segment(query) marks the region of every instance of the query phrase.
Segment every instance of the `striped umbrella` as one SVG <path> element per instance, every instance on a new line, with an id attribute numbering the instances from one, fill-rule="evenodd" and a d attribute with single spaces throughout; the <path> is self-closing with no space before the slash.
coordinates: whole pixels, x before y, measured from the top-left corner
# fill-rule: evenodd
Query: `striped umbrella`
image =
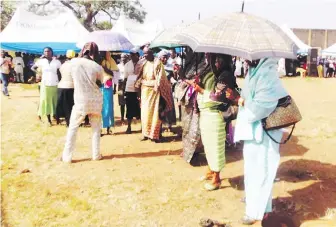
<path id="1" fill-rule="evenodd" d="M 98 45 L 99 51 L 128 51 L 133 48 L 134 48 L 133 44 L 123 35 L 119 33 L 106 30 L 101 30 L 99 31 L 94 31 L 90 33 L 85 37 L 78 44 L 77 42 L 77 47 L 82 48 L 86 42 L 94 42 Z"/>
<path id="2" fill-rule="evenodd" d="M 273 23 L 265 19 L 256 16 L 241 12 L 242 13 L 233 13 L 225 14 L 202 20 L 184 28 L 182 32 L 176 36 L 181 42 L 186 44 L 192 48 L 195 52 L 204 52 L 228 54 L 234 56 L 238 56 L 248 60 L 254 60 L 267 57 L 296 58 L 296 53 L 298 49 L 296 45 L 285 33 L 282 29 Z"/>
<path id="3" fill-rule="evenodd" d="M 183 29 L 187 27 L 189 25 L 185 25 L 183 24 L 178 26 L 177 26 L 166 29 L 159 34 L 151 43 L 150 48 L 162 47 L 167 48 L 172 48 L 176 47 L 185 46 L 185 44 L 179 40 L 176 36 L 183 31 Z"/>

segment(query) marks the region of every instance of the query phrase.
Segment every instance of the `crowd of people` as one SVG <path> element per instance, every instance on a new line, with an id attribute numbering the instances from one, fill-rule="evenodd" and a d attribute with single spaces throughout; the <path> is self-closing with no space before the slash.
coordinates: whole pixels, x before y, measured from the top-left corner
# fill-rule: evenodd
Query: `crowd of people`
<path id="1" fill-rule="evenodd" d="M 322 77 L 327 78 L 336 77 L 336 59 L 328 58 L 326 58 L 319 61 L 319 64 L 317 68 L 319 77 L 322 78 Z"/>
<path id="2" fill-rule="evenodd" d="M 70 163 L 74 152 L 77 132 L 81 125 L 90 125 L 92 129 L 92 161 L 104 158 L 100 153 L 100 140 L 102 133 L 102 128 L 106 128 L 106 133 L 110 134 L 115 122 L 113 96 L 117 94 L 122 120 L 127 119 L 127 134 L 132 133 L 132 123 L 134 119 L 141 120 L 142 141 L 149 140 L 158 143 L 163 141 L 162 131 L 165 124 L 170 131 L 179 119 L 182 123 L 182 141 L 183 151 L 181 156 L 188 163 L 201 152 L 205 152 L 208 168 L 201 180 L 206 182 L 204 188 L 209 191 L 220 189 L 221 183 L 220 173 L 225 167 L 225 155 L 227 135 L 233 135 L 231 121 L 236 119 L 236 124 L 233 142 L 244 141 L 244 168 L 246 203 L 246 216 L 242 219 L 243 224 L 250 225 L 261 222 L 272 210 L 272 187 L 280 160 L 279 145 L 266 135 L 261 125 L 261 120 L 268 116 L 275 108 L 279 99 L 288 95 L 282 85 L 277 72 L 278 63 L 276 59 L 262 59 L 255 61 L 243 61 L 238 58 L 223 54 L 195 53 L 189 48 L 179 57 L 174 49 L 169 51 L 163 50 L 156 55 L 147 45 L 142 48 L 143 56 L 140 57 L 139 50 L 133 48 L 129 54 L 121 54 L 119 65 L 110 52 L 100 51 L 96 43 L 87 43 L 78 55 L 73 50 L 68 50 L 65 58 L 62 62 L 54 56 L 52 48 L 47 47 L 31 67 L 32 71 L 36 73 L 36 81 L 39 82 L 40 101 L 37 115 L 41 121 L 45 116 L 51 126 L 53 117 L 59 125 L 64 118 L 68 128 L 64 150 L 60 159 L 64 162 Z M 247 74 L 245 86 L 241 91 L 236 82 L 236 76 Z M 282 130 L 274 130 L 269 132 L 274 139 L 281 140 Z M 19 60 L 12 59 L 18 67 Z M 7 59 L 3 55 L 2 65 Z M 2 74 L 6 73 L 2 67 Z M 18 74 L 19 80 L 23 76 Z"/>

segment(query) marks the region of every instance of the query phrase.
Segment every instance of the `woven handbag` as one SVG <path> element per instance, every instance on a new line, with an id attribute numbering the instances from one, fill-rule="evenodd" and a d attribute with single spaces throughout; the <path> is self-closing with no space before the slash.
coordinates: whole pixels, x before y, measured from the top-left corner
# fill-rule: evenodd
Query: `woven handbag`
<path id="1" fill-rule="evenodd" d="M 295 127 L 295 124 L 300 121 L 301 121 L 302 117 L 298 108 L 291 96 L 286 96 L 286 97 L 279 99 L 276 109 L 266 118 L 262 119 L 262 124 L 266 134 L 276 143 L 281 144 L 285 144 L 291 137 Z M 272 138 L 268 132 L 269 131 L 283 128 L 291 126 L 292 126 L 291 132 L 290 133 L 287 139 L 283 142 L 279 142 Z"/>

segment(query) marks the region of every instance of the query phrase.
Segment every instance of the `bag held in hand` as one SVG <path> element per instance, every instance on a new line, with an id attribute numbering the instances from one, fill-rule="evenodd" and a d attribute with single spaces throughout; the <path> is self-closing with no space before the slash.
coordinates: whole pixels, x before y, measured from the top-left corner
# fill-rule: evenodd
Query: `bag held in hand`
<path id="1" fill-rule="evenodd" d="M 279 99 L 278 104 L 276 108 L 268 117 L 263 119 L 262 121 L 263 127 L 267 135 L 275 142 L 279 144 L 285 144 L 290 138 L 294 130 L 295 126 L 297 122 L 301 121 L 302 117 L 298 108 L 291 96 L 286 96 L 286 97 Z M 283 128 L 293 126 L 291 131 L 287 139 L 283 142 L 279 142 L 272 138 L 268 132 L 269 131 Z"/>

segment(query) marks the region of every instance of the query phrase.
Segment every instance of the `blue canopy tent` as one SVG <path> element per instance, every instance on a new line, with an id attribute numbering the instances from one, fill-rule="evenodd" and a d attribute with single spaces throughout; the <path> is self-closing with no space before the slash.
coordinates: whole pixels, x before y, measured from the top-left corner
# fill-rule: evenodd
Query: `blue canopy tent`
<path id="1" fill-rule="evenodd" d="M 39 16 L 29 12 L 22 8 L 18 8 L 7 26 L 0 35 L 0 47 L 5 50 L 30 53 L 35 54 L 43 54 L 43 48 L 47 46 L 53 48 L 55 55 L 65 54 L 68 49 L 74 50 L 78 53 L 80 49 L 75 45 L 79 39 L 89 33 L 78 20 L 71 11 L 68 10 L 64 13 L 46 16 Z"/>
<path id="2" fill-rule="evenodd" d="M 79 52 L 80 50 L 76 45 L 75 43 L 51 43 L 47 42 L 33 43 L 14 43 L 6 42 L 4 43 L 0 43 L 0 45 L 1 49 L 18 52 L 21 52 L 35 54 L 43 54 L 43 49 L 48 46 L 52 48 L 54 52 L 55 55 L 61 55 L 66 53 L 66 51 L 70 49 L 76 51 L 74 52 Z"/>

